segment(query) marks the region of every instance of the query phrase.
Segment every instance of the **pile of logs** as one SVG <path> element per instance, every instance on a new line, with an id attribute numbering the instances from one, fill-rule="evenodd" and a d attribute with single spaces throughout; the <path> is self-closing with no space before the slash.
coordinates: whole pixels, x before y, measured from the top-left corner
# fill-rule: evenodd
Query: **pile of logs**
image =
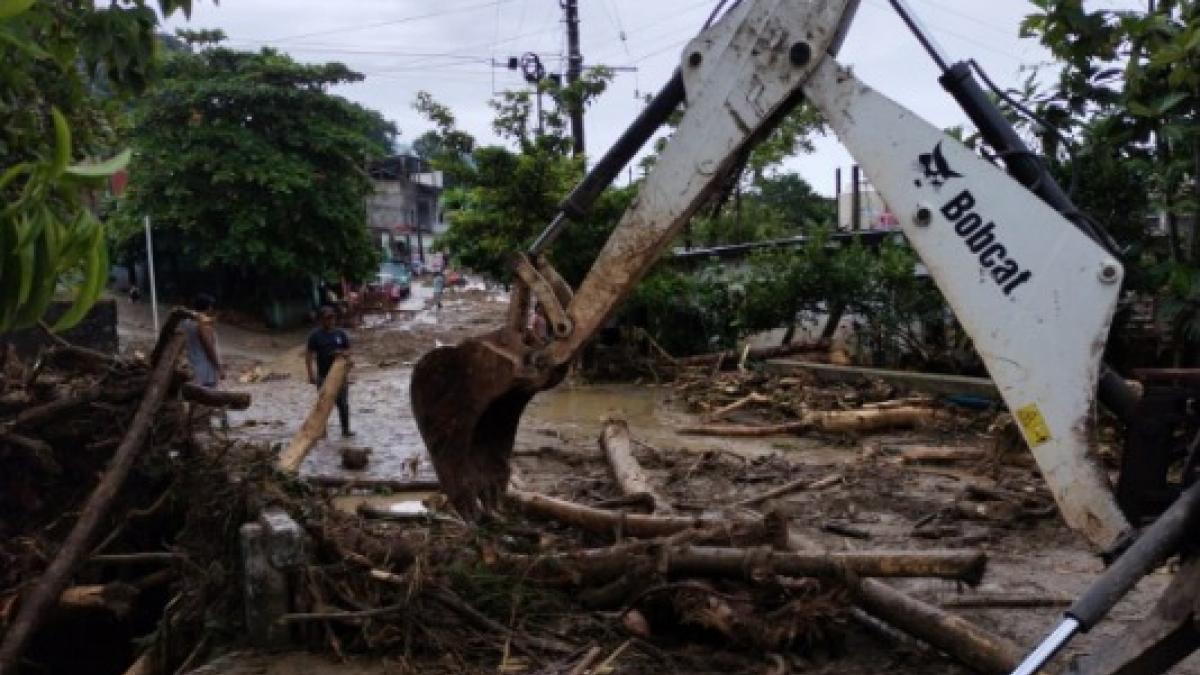
<path id="1" fill-rule="evenodd" d="M 697 514 L 674 504 L 634 458 L 628 426 L 614 419 L 606 424 L 599 444 L 623 499 L 620 504 L 589 504 L 512 487 L 508 493 L 509 511 L 479 530 L 439 519 L 423 524 L 331 519 L 306 577 L 319 582 L 303 589 L 304 608 L 283 617 L 311 646 L 324 640 L 331 650 L 397 651 L 419 664 L 424 646 L 463 671 L 490 669 L 531 673 L 606 672 L 601 666 L 614 666 L 618 672 L 657 672 L 688 650 L 742 650 L 747 660 L 784 659 L 838 645 L 847 624 L 858 620 L 877 630 L 905 633 L 985 673 L 1009 672 L 1021 654 L 1013 643 L 901 591 L 886 580 L 926 577 L 975 586 L 986 572 L 987 555 L 976 549 L 884 549 L 835 552 L 806 548 L 788 527 L 788 517 L 774 508 L 771 494 Z M 673 662 L 678 672 L 689 672 L 688 664 Z M 779 490 L 807 487 L 789 484 Z"/>
<path id="2" fill-rule="evenodd" d="M 122 359 L 59 341 L 31 362 L 21 362 L 10 350 L 0 354 L 0 628 L 0 673 L 13 673 L 33 635 L 51 615 L 73 610 L 102 610 L 118 618 L 127 615 L 142 593 L 169 580 L 160 570 L 130 581 L 108 578 L 96 568 L 130 563 L 119 556 L 105 558 L 106 548 L 163 509 L 172 479 L 168 451 L 187 448 L 193 414 L 210 406 L 247 407 L 248 395 L 208 391 L 188 384 L 190 374 L 180 355 L 185 342 L 178 323 L 191 315 L 181 309 L 170 316 L 149 359 Z"/>
<path id="3" fill-rule="evenodd" d="M 681 371 L 676 380 L 674 387 L 692 410 L 702 415 L 702 423 L 680 429 L 680 433 L 693 435 L 735 437 L 761 437 L 802 434 L 811 432 L 835 435 L 858 435 L 881 431 L 937 428 L 953 422 L 953 416 L 938 407 L 931 396 L 906 394 L 881 382 L 860 386 L 844 383 L 821 385 L 811 377 L 801 375 L 785 377 L 743 369 L 730 372 L 715 373 L 704 367 Z"/>
<path id="4" fill-rule="evenodd" d="M 743 500 L 733 511 L 685 517 L 673 513 L 669 502 L 659 495 L 634 456 L 628 426 L 621 420 L 607 420 L 599 441 L 617 485 L 627 497 L 639 497 L 649 504 L 652 514 L 613 512 L 512 489 L 508 498 L 525 513 L 621 540 L 614 546 L 525 559 L 511 555 L 502 561 L 536 577 L 593 589 L 579 595 L 585 603 L 621 601 L 625 618 L 653 594 L 676 593 L 676 606 L 694 606 L 697 592 L 706 597 L 700 622 L 739 643 L 772 650 L 788 646 L 779 639 L 795 637 L 801 617 L 761 603 L 764 595 L 751 589 L 770 589 L 775 596 L 789 589 L 823 587 L 842 590 L 829 596 L 854 606 L 859 617 L 874 625 L 884 624 L 925 642 L 982 673 L 1009 673 L 1023 655 L 1020 647 L 967 621 L 899 591 L 880 578 L 917 577 L 949 579 L 976 586 L 983 578 L 987 556 L 976 550 L 932 550 L 831 552 L 803 550 L 802 538 L 791 536 L 785 519 L 771 509 L 771 499 L 785 492 L 811 487 L 824 481 L 790 483 L 758 499 Z M 634 633 L 647 631 L 645 621 L 625 621 Z M 770 617 L 773 623 L 768 630 L 761 617 Z"/>

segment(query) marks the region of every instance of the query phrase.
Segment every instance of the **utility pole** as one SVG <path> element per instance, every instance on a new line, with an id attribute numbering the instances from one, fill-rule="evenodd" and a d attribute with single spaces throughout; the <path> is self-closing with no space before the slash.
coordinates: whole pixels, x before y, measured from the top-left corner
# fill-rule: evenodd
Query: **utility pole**
<path id="1" fill-rule="evenodd" d="M 560 6 L 564 9 L 567 32 L 568 58 L 566 77 L 568 86 L 572 85 L 579 81 L 582 74 L 583 57 L 580 50 L 578 0 L 560 0 Z M 585 150 L 583 109 L 582 99 L 572 102 L 570 114 L 574 156 L 583 155 Z"/>

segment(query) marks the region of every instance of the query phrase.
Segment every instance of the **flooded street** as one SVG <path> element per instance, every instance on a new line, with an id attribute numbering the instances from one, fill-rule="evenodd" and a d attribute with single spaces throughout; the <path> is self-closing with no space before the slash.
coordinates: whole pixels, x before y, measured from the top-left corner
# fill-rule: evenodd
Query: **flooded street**
<path id="1" fill-rule="evenodd" d="M 437 481 L 413 419 L 408 392 L 414 363 L 424 351 L 490 330 L 502 321 L 506 295 L 476 286 L 447 292 L 440 312 L 427 307 L 431 293 L 429 285 L 419 284 L 393 317 L 367 317 L 362 328 L 350 331 L 355 366 L 350 376 L 350 405 L 355 438 L 341 438 L 335 414 L 331 416 L 329 436 L 314 447 L 301 467 L 301 475 L 321 482 L 409 488 L 435 487 Z M 523 416 L 517 439 L 517 449 L 535 449 L 549 437 L 594 444 L 606 417 L 625 418 L 641 443 L 660 448 L 688 448 L 699 453 L 719 449 L 751 458 L 776 452 L 807 449 L 809 461 L 824 461 L 831 458 L 818 450 L 823 444 L 791 439 L 770 444 L 759 440 L 682 437 L 673 430 L 697 420 L 677 406 L 670 387 L 634 384 L 581 385 L 568 383 L 536 396 Z M 222 324 L 218 329 L 225 358 L 233 366 L 223 388 L 250 393 L 254 404 L 246 411 L 230 412 L 231 432 L 237 437 L 285 445 L 299 428 L 317 396 L 317 388 L 307 383 L 303 360 L 306 329 L 270 336 Z M 147 306 L 136 306 L 122 326 L 126 338 L 151 334 Z M 341 451 L 347 447 L 371 449 L 367 468 L 355 472 L 341 467 Z"/>

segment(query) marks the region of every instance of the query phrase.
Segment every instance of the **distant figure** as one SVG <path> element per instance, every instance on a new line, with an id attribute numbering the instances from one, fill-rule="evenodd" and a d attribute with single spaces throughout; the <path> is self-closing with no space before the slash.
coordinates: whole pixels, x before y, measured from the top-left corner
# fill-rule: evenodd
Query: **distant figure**
<path id="1" fill-rule="evenodd" d="M 220 380 L 225 378 L 224 369 L 220 358 L 217 337 L 215 331 L 213 311 L 216 299 L 207 294 L 198 294 L 193 301 L 192 308 L 198 317 L 186 319 L 181 324 L 186 337 L 186 354 L 193 373 L 193 383 L 204 388 L 216 389 Z M 221 429 L 229 429 L 229 421 L 227 412 L 221 408 L 218 415 Z"/>
<path id="2" fill-rule="evenodd" d="M 336 312 L 329 306 L 323 306 L 319 311 L 320 327 L 314 330 L 308 337 L 305 363 L 309 381 L 320 389 L 332 366 L 335 356 L 348 353 L 350 342 L 345 332 L 335 327 Z M 344 383 L 337 395 L 336 402 L 343 437 L 352 437 L 356 435 L 350 428 L 350 414 L 348 402 L 348 383 Z M 314 360 L 316 364 L 316 372 L 314 373 Z"/>
<path id="3" fill-rule="evenodd" d="M 219 355 L 218 344 L 212 313 L 215 303 L 213 296 L 201 293 L 194 298 L 192 308 L 199 318 L 193 319 L 189 318 L 181 323 L 186 337 L 186 354 L 193 373 L 193 383 L 205 388 L 216 388 L 225 375 Z"/>
<path id="4" fill-rule="evenodd" d="M 140 301 L 141 296 L 141 292 L 138 286 L 134 284 L 129 286 L 128 292 L 128 296 L 131 303 L 136 303 Z"/>
<path id="5" fill-rule="evenodd" d="M 446 283 L 446 278 L 444 273 L 440 268 L 434 273 L 433 284 L 433 303 L 436 309 L 440 310 L 442 307 L 442 296 Z"/>

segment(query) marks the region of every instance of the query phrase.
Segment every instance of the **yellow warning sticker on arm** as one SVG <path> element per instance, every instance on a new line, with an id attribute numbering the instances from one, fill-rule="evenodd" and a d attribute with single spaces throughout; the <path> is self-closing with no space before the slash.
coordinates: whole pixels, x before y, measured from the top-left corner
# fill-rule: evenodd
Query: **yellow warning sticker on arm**
<path id="1" fill-rule="evenodd" d="M 1025 437 L 1030 447 L 1036 447 L 1050 440 L 1051 434 L 1045 419 L 1036 404 L 1031 403 L 1018 409 L 1016 413 L 1016 418 L 1022 429 Z"/>

